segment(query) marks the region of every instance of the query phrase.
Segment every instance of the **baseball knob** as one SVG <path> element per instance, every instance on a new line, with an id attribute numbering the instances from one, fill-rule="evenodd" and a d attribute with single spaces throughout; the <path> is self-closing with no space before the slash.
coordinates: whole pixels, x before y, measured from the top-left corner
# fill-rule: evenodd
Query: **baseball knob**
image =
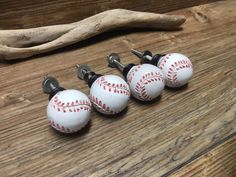
<path id="1" fill-rule="evenodd" d="M 128 84 L 121 78 L 117 76 L 113 75 L 104 75 L 106 76 L 102 76 L 95 80 L 95 81 L 92 85 L 90 91 L 90 99 L 92 103 L 96 110 L 104 114 L 111 115 L 119 113 L 127 107 L 129 98 L 130 96 L 130 90 Z"/>
<path id="2" fill-rule="evenodd" d="M 141 64 L 143 65 L 139 65 L 133 66 L 127 75 L 127 83 L 129 84 L 131 91 L 132 95 L 136 98 L 142 101 L 150 101 L 154 99 L 159 96 L 164 88 L 165 85 L 164 78 L 162 71 L 157 67 L 150 64 Z"/>
<path id="3" fill-rule="evenodd" d="M 50 125 L 57 130 L 63 133 L 73 133 L 78 131 L 84 127 L 88 122 L 90 119 L 90 117 L 91 103 L 88 97 L 83 93 L 77 90 L 64 90 L 59 92 L 55 95 L 52 98 L 49 102 L 47 108 L 47 115 L 49 122 Z"/>
<path id="4" fill-rule="evenodd" d="M 188 82 L 191 78 L 193 73 L 193 69 L 191 61 L 185 56 L 181 54 L 177 53 L 170 53 L 160 58 L 160 59 L 157 65 L 162 71 L 165 77 L 165 81 L 167 86 L 172 87 L 179 87 L 184 85 L 188 83 Z"/>

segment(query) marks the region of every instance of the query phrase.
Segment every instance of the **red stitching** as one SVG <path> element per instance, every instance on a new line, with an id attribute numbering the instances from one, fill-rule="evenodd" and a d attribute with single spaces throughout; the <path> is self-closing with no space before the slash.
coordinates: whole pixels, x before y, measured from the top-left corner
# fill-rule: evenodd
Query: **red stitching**
<path id="1" fill-rule="evenodd" d="M 90 111 L 91 107 L 91 102 L 90 104 L 89 100 L 77 100 L 74 102 L 75 101 L 69 102 L 63 102 L 58 100 L 58 96 L 55 96 L 52 101 L 52 104 L 53 108 L 60 112 L 61 111 L 65 113 L 68 112 L 79 112 L 80 110 L 89 111 Z M 78 107 L 80 108 L 75 108 Z"/>
<path id="2" fill-rule="evenodd" d="M 121 111 L 114 112 L 116 111 L 111 110 L 109 106 L 108 107 L 105 103 L 101 102 L 103 101 L 94 96 L 90 94 L 89 97 L 91 101 L 98 109 L 104 111 L 102 112 L 107 112 L 113 114 L 119 113 Z"/>
<path id="3" fill-rule="evenodd" d="M 77 132 L 69 128 L 65 128 L 65 127 L 59 124 L 54 122 L 53 120 L 50 120 L 48 121 L 51 126 L 57 130 L 64 133 L 72 133 Z"/>
<path id="4" fill-rule="evenodd" d="M 133 77 L 137 71 L 141 68 L 141 65 L 138 65 L 130 71 L 127 76 L 127 82 L 130 83 L 131 83 L 132 79 L 133 79 Z"/>
<path id="5" fill-rule="evenodd" d="M 180 60 L 176 62 L 173 63 L 175 64 L 170 64 L 172 65 L 168 68 L 167 77 L 168 80 L 166 81 L 171 85 L 176 86 L 180 85 L 180 84 L 177 79 L 177 74 L 176 70 L 177 71 L 184 68 L 192 68 L 192 64 L 187 59 L 187 61 L 183 59 L 181 60 Z M 160 65 L 159 66 L 160 69 L 163 69 L 163 66 L 164 68 L 167 61 L 171 55 L 172 54 L 168 54 L 166 55 L 165 55 L 161 61 Z"/>
<path id="6" fill-rule="evenodd" d="M 143 76 L 137 83 L 135 89 L 137 95 L 138 93 L 139 98 L 146 100 L 152 100 L 152 97 L 151 97 L 147 94 L 145 85 L 147 85 L 147 84 L 160 80 L 158 81 L 164 82 L 164 81 L 161 74 L 158 72 L 151 72 L 149 73 L 148 73 L 144 75 Z"/>
<path id="7" fill-rule="evenodd" d="M 147 84 L 158 80 L 164 82 L 164 81 L 161 74 L 156 72 L 152 72 L 144 75 L 143 76 L 136 84 L 135 88 L 135 92 L 138 96 L 140 98 L 144 100 L 152 100 L 152 97 L 149 96 L 146 91 L 145 85 Z M 141 67 L 141 65 L 137 65 L 137 67 L 136 68 L 131 70 L 127 76 L 127 82 L 130 83 L 131 83 L 133 78 L 135 74 Z"/>
<path id="8" fill-rule="evenodd" d="M 107 91 L 112 92 L 114 93 L 127 95 L 129 96 L 130 94 L 129 89 L 126 84 L 114 84 L 113 82 L 113 84 L 109 82 L 105 79 L 105 76 L 102 76 L 102 77 L 96 80 L 96 84 L 97 83 L 105 90 L 109 90 Z"/>

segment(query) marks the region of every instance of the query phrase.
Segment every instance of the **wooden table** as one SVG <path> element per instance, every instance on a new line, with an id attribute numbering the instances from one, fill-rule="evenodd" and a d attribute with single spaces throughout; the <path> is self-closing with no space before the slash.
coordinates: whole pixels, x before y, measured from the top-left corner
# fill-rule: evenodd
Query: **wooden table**
<path id="1" fill-rule="evenodd" d="M 0 63 L 0 122 L 0 176 L 106 176 L 219 176 L 236 176 L 236 14 L 235 10 L 236 0 L 216 2 L 178 10 L 169 13 L 186 15 L 187 20 L 181 31 L 162 31 L 132 30 L 110 32 L 72 46 L 43 55 L 38 56 L 33 59 L 13 62 L 6 62 Z M 42 92 L 41 83 L 44 75 L 49 74 L 56 77 L 65 88 L 79 89 L 88 94 L 89 90 L 84 81 L 77 79 L 76 74 L 75 64 L 89 64 L 94 71 L 103 74 L 116 74 L 122 76 L 117 70 L 107 67 L 105 56 L 112 52 L 119 52 L 125 64 L 132 62 L 139 63 L 138 59 L 129 52 L 132 47 L 142 50 L 148 49 L 154 52 L 180 52 L 191 58 L 194 68 L 194 75 L 186 88 L 175 90 L 166 88 L 160 100 L 155 102 L 144 104 L 131 99 L 126 113 L 120 117 L 112 118 L 104 117 L 93 110 L 91 123 L 84 130 L 77 134 L 68 136 L 57 133 L 48 125 L 46 115 L 46 108 L 48 101 L 48 96 Z M 5 19 L 0 19 L 0 25 L 6 23 Z"/>

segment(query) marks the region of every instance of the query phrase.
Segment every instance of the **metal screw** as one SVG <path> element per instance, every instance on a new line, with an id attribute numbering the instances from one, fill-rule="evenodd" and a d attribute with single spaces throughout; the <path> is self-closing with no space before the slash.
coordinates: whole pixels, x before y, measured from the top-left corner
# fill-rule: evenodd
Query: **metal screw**
<path id="1" fill-rule="evenodd" d="M 78 64 L 76 65 L 77 69 L 77 74 L 78 78 L 83 79 L 85 78 L 85 75 L 91 73 L 91 69 L 90 68 L 88 65 L 82 65 Z"/>
<path id="2" fill-rule="evenodd" d="M 142 62 L 146 61 L 145 60 L 151 61 L 152 59 L 152 53 L 151 52 L 147 50 L 143 52 L 141 52 L 135 49 L 131 49 L 131 52 L 143 61 Z"/>
<path id="3" fill-rule="evenodd" d="M 45 76 L 43 81 L 42 83 L 42 87 L 44 92 L 49 94 L 49 93 L 53 92 L 51 91 L 59 87 L 59 82 L 53 77 L 49 76 Z"/>
<path id="4" fill-rule="evenodd" d="M 120 58 L 118 54 L 117 53 L 113 53 L 111 54 L 107 57 L 108 62 L 108 66 L 111 67 L 115 68 L 115 67 L 119 69 L 121 71 L 123 71 L 125 67 L 126 66 L 121 63 L 120 62 Z"/>
<path id="5" fill-rule="evenodd" d="M 77 69 L 77 77 L 86 81 L 86 82 L 92 77 L 92 73 L 93 73 L 88 65 L 82 65 L 78 64 L 76 65 Z"/>

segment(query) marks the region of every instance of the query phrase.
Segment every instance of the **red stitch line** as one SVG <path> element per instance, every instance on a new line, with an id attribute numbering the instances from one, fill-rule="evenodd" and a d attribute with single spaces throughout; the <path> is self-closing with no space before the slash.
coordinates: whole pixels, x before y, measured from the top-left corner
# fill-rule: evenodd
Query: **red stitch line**
<path id="1" fill-rule="evenodd" d="M 56 96 L 56 97 L 52 99 L 54 99 L 52 103 L 53 108 L 60 112 L 61 111 L 65 113 L 67 112 L 66 108 L 68 108 L 68 111 L 71 112 L 79 112 L 81 110 L 90 111 L 91 103 L 87 100 L 79 100 L 81 101 L 76 100 L 74 103 L 73 100 L 70 104 L 70 102 L 65 103 L 60 101 L 58 103 L 58 97 Z M 80 107 L 76 109 L 74 108 L 73 110 L 73 107 L 77 107 L 78 106 Z"/>
<path id="2" fill-rule="evenodd" d="M 191 68 L 191 64 L 187 61 L 185 60 L 181 60 L 179 61 L 174 63 L 174 66 L 173 63 L 169 69 L 168 73 L 170 73 L 167 78 L 169 78 L 167 79 L 171 81 L 169 83 L 174 86 L 178 86 L 180 84 L 177 79 L 177 74 L 176 69 L 177 71 L 184 68 Z"/>
<path id="3" fill-rule="evenodd" d="M 59 124 L 54 122 L 53 120 L 50 120 L 48 121 L 51 126 L 57 130 L 64 133 L 73 133 L 77 131 L 71 130 L 73 129 L 66 128 L 63 126 Z"/>
<path id="4" fill-rule="evenodd" d="M 109 106 L 108 106 L 96 97 L 92 95 L 89 96 L 89 97 L 91 101 L 98 109 L 103 111 L 104 112 L 108 112 L 112 114 L 115 114 L 120 112 L 121 111 L 116 112 L 112 110 L 111 111 Z"/>
<path id="5" fill-rule="evenodd" d="M 170 85 L 177 86 L 179 85 L 179 83 L 177 79 L 177 74 L 176 69 L 177 71 L 184 68 L 192 68 L 192 63 L 187 60 L 181 59 L 183 60 L 180 60 L 171 65 L 168 69 L 167 79 L 168 79 L 167 81 Z M 171 56 L 171 54 L 169 54 L 165 56 L 164 56 L 162 61 L 161 59 L 160 67 L 159 65 L 160 69 L 164 69 L 162 68 L 164 67 L 166 63 L 169 58 L 168 56 Z"/>
<path id="6" fill-rule="evenodd" d="M 160 74 L 155 72 L 156 73 L 150 72 L 152 73 L 148 73 L 143 76 L 136 84 L 135 89 L 136 93 L 138 96 L 140 98 L 144 100 L 149 100 L 153 99 L 151 97 L 147 95 L 145 85 L 146 84 L 153 82 L 158 80 L 164 82 L 164 81 Z M 134 69 L 130 71 L 127 77 L 127 78 L 128 83 L 132 83 L 131 82 L 133 78 L 133 77 L 137 71 L 141 68 L 141 65 L 138 65 L 137 68 Z"/>
<path id="7" fill-rule="evenodd" d="M 127 95 L 129 96 L 130 94 L 129 89 L 126 84 L 115 84 L 110 83 L 107 81 L 106 80 L 104 76 L 101 77 L 101 78 L 96 81 L 104 90 L 109 90 L 107 91 L 112 92 L 114 93 Z"/>
<path id="8" fill-rule="evenodd" d="M 138 72 L 138 71 L 141 67 L 141 65 L 138 65 L 130 71 L 127 76 L 127 82 L 130 83 L 131 83 L 132 80 L 136 72 Z"/>
<path id="9" fill-rule="evenodd" d="M 138 94 L 139 98 L 146 100 L 150 100 L 153 98 L 151 97 L 147 94 L 145 85 L 146 85 L 150 83 L 158 80 L 162 82 L 164 82 L 163 78 L 162 78 L 160 73 L 154 72 L 156 73 L 150 72 L 152 73 L 148 73 L 143 76 L 142 79 L 139 80 L 136 85 L 135 90 L 136 90 L 136 94 Z"/>

